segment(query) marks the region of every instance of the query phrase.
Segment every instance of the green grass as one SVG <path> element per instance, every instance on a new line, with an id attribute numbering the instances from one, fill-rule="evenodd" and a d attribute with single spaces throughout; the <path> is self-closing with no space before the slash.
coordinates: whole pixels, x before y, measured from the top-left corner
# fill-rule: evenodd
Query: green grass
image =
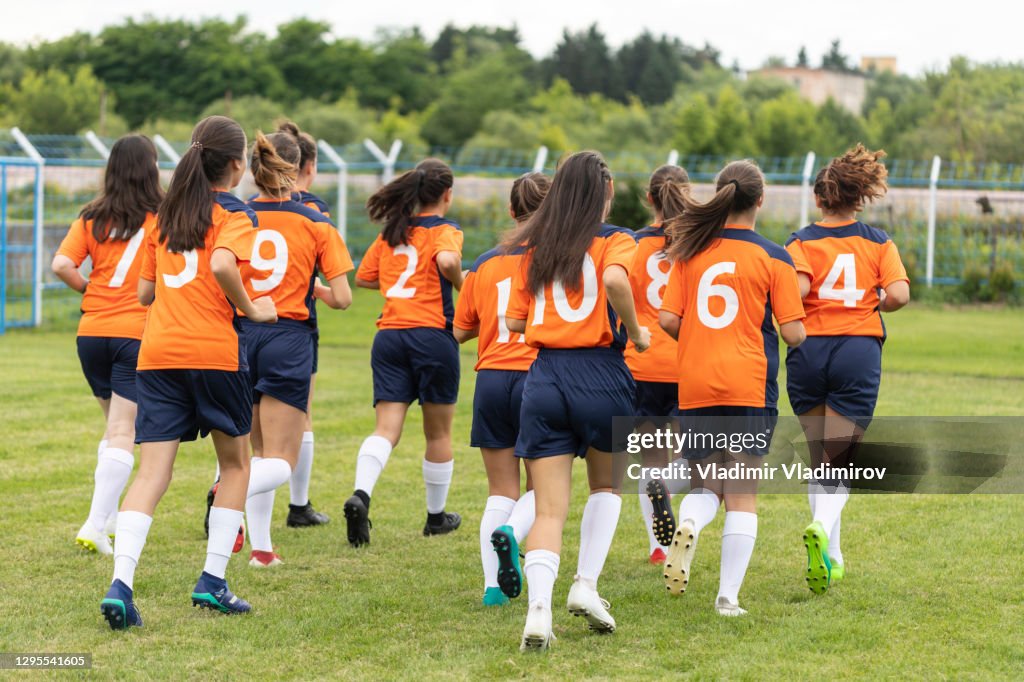
<path id="1" fill-rule="evenodd" d="M 78 552 L 72 540 L 89 507 L 100 415 L 81 376 L 71 332 L 17 332 L 0 339 L 2 442 L 0 449 L 0 528 L 5 554 L 0 573 L 0 652 L 90 652 L 100 677 L 278 679 L 661 678 L 976 678 L 1018 677 L 1024 666 L 1024 638 L 1019 631 L 1023 496 L 856 496 L 847 507 L 843 536 L 849 577 L 823 599 L 804 588 L 801 533 L 808 516 L 804 495 L 763 497 L 758 543 L 741 596 L 749 617 L 723 620 L 714 613 L 722 515 L 702 536 L 690 592 L 677 600 L 665 596 L 658 570 L 646 564 L 646 539 L 634 496 L 625 497 L 621 523 L 600 585 L 620 626 L 613 636 L 593 636 L 561 608 L 574 570 L 586 478 L 578 472 L 555 601 L 556 647 L 546 656 L 521 656 L 517 651 L 526 600 L 495 611 L 482 608 L 477 525 L 487 490 L 482 465 L 468 443 L 473 353 L 465 348 L 463 398 L 456 417 L 456 472 L 449 507 L 464 514 L 464 527 L 452 536 L 424 539 L 420 420 L 415 414 L 375 493 L 373 545 L 357 551 L 347 545 L 340 505 L 351 490 L 356 449 L 373 427 L 368 349 L 380 300 L 364 293 L 347 313 L 325 312 L 316 415 L 317 454 L 312 500 L 335 519 L 327 528 L 297 531 L 283 527 L 288 491 L 278 492 L 274 539 L 287 563 L 278 570 L 257 572 L 236 556 L 228 570 L 232 589 L 255 604 L 251 616 L 228 618 L 191 609 L 189 593 L 205 555 L 201 516 L 215 461 L 209 441 L 183 446 L 170 490 L 159 509 L 135 581 L 145 629 L 111 633 L 97 610 L 110 578 L 111 561 Z M 880 415 L 1024 415 L 1024 317 L 1019 310 L 972 310 L 914 307 L 889 317 Z"/>

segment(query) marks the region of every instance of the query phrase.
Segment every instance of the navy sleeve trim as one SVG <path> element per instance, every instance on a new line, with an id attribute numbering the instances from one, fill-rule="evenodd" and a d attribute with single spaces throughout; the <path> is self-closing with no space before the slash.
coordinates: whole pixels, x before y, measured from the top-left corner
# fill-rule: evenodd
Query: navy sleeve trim
<path id="1" fill-rule="evenodd" d="M 233 195 L 227 192 L 214 192 L 214 201 L 225 210 L 231 212 L 241 212 L 246 214 L 251 220 L 254 226 L 258 226 L 258 219 L 257 215 L 252 208 Z"/>

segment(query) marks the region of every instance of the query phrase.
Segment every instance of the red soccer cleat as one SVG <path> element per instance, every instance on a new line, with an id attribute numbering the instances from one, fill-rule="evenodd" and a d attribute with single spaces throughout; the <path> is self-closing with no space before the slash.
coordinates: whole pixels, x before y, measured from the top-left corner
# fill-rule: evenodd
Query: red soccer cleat
<path id="1" fill-rule="evenodd" d="M 655 565 L 660 565 L 664 563 L 666 559 L 666 555 L 662 548 L 658 547 L 651 554 L 649 558 L 650 564 Z"/>
<path id="2" fill-rule="evenodd" d="M 232 550 L 232 553 L 236 553 L 240 552 L 244 545 L 245 539 L 245 527 L 243 523 L 239 528 L 235 543 Z"/>
<path id="3" fill-rule="evenodd" d="M 270 552 L 257 550 L 253 550 L 250 555 L 249 566 L 256 568 L 265 568 L 277 566 L 283 563 L 281 557 L 275 552 Z"/>

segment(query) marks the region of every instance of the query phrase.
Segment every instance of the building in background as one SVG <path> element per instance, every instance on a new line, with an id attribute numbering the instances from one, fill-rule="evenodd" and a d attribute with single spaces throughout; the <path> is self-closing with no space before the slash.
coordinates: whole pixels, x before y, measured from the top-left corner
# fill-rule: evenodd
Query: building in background
<path id="1" fill-rule="evenodd" d="M 854 114 L 860 114 L 866 95 L 868 76 L 859 72 L 841 71 L 804 67 L 766 67 L 749 72 L 749 78 L 772 78 L 784 81 L 795 87 L 801 96 L 819 106 L 830 98 Z"/>
<path id="2" fill-rule="evenodd" d="M 895 74 L 897 71 L 897 58 L 894 56 L 867 56 L 861 58 L 860 70 L 869 73 L 881 73 L 886 72 Z"/>

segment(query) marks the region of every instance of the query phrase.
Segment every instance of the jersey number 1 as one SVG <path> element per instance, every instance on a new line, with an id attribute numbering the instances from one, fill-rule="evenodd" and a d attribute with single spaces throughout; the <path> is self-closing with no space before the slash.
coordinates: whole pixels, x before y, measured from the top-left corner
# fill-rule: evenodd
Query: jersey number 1
<path id="1" fill-rule="evenodd" d="M 497 343 L 508 343 L 511 339 L 511 332 L 508 327 L 506 321 L 507 309 L 509 305 L 510 301 L 512 282 L 512 278 L 508 277 L 496 283 L 498 291 L 497 308 L 498 336 Z M 525 336 L 520 334 L 519 343 L 525 343 Z"/>

